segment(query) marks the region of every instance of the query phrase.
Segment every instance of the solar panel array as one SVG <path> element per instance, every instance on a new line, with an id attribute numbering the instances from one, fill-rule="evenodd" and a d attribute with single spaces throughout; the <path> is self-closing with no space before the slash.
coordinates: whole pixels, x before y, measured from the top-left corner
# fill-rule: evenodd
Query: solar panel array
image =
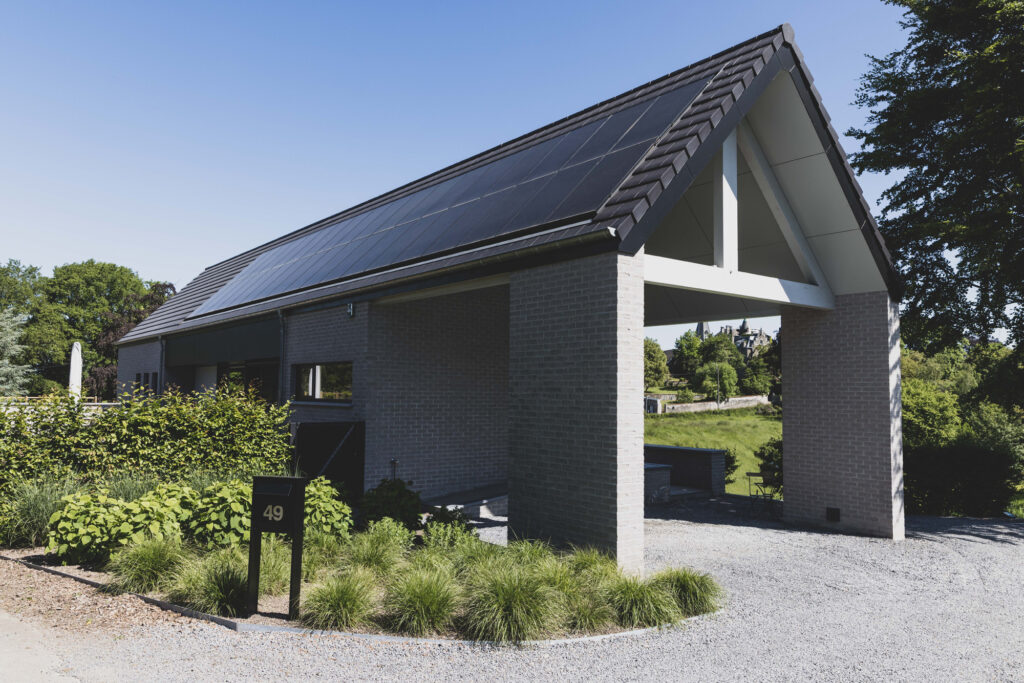
<path id="1" fill-rule="evenodd" d="M 317 230 L 260 255 L 194 312 L 190 317 L 234 307 L 464 247 L 596 211 L 660 135 L 699 93 L 704 81 L 690 83 L 418 191 Z"/>

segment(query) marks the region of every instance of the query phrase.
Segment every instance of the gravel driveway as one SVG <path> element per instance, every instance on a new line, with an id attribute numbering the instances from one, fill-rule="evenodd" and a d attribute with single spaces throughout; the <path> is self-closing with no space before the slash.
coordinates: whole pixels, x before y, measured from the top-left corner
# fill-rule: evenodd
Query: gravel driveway
<path id="1" fill-rule="evenodd" d="M 608 642 L 528 649 L 513 649 L 369 642 L 352 638 L 234 632 L 189 620 L 172 619 L 125 632 L 48 629 L 62 673 L 87 681 L 148 680 L 421 679 L 465 680 L 544 679 L 583 680 L 1024 680 L 1024 524 L 1017 522 L 916 518 L 908 519 L 908 540 L 901 542 L 792 530 L 771 522 L 751 522 L 722 502 L 664 509 L 647 521 L 647 565 L 652 570 L 668 564 L 688 564 L 715 574 L 729 594 L 725 611 L 690 621 L 683 627 Z"/>

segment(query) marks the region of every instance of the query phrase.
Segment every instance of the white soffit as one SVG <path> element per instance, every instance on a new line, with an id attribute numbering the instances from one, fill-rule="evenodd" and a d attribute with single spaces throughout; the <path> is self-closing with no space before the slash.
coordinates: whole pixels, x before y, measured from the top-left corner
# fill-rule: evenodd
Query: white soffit
<path id="1" fill-rule="evenodd" d="M 834 294 L 884 290 L 886 286 L 840 183 L 789 74 L 784 71 L 766 88 L 746 118 L 758 141 L 797 219 L 810 247 Z"/>

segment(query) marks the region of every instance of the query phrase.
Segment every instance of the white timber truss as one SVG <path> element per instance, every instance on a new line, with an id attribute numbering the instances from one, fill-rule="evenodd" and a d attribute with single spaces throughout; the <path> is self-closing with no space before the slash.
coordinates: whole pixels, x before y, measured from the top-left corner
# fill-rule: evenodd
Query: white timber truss
<path id="1" fill-rule="evenodd" d="M 721 154 L 716 156 L 714 172 L 714 265 L 706 265 L 683 260 L 644 254 L 645 282 L 654 285 L 735 296 L 747 299 L 823 309 L 834 308 L 834 297 L 812 252 L 796 217 L 759 143 L 746 121 L 741 121 L 739 125 L 724 141 Z M 741 152 L 807 283 L 744 272 L 738 269 L 738 211 L 737 148 Z"/>

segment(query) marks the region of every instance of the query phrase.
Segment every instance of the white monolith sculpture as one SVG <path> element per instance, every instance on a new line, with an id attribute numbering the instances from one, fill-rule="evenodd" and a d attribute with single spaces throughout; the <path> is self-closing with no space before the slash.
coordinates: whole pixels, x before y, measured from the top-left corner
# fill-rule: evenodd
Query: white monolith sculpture
<path id="1" fill-rule="evenodd" d="M 68 387 L 69 393 L 77 399 L 81 399 L 82 385 L 82 360 L 81 345 L 79 342 L 75 342 L 72 347 L 71 353 L 69 379 Z"/>

